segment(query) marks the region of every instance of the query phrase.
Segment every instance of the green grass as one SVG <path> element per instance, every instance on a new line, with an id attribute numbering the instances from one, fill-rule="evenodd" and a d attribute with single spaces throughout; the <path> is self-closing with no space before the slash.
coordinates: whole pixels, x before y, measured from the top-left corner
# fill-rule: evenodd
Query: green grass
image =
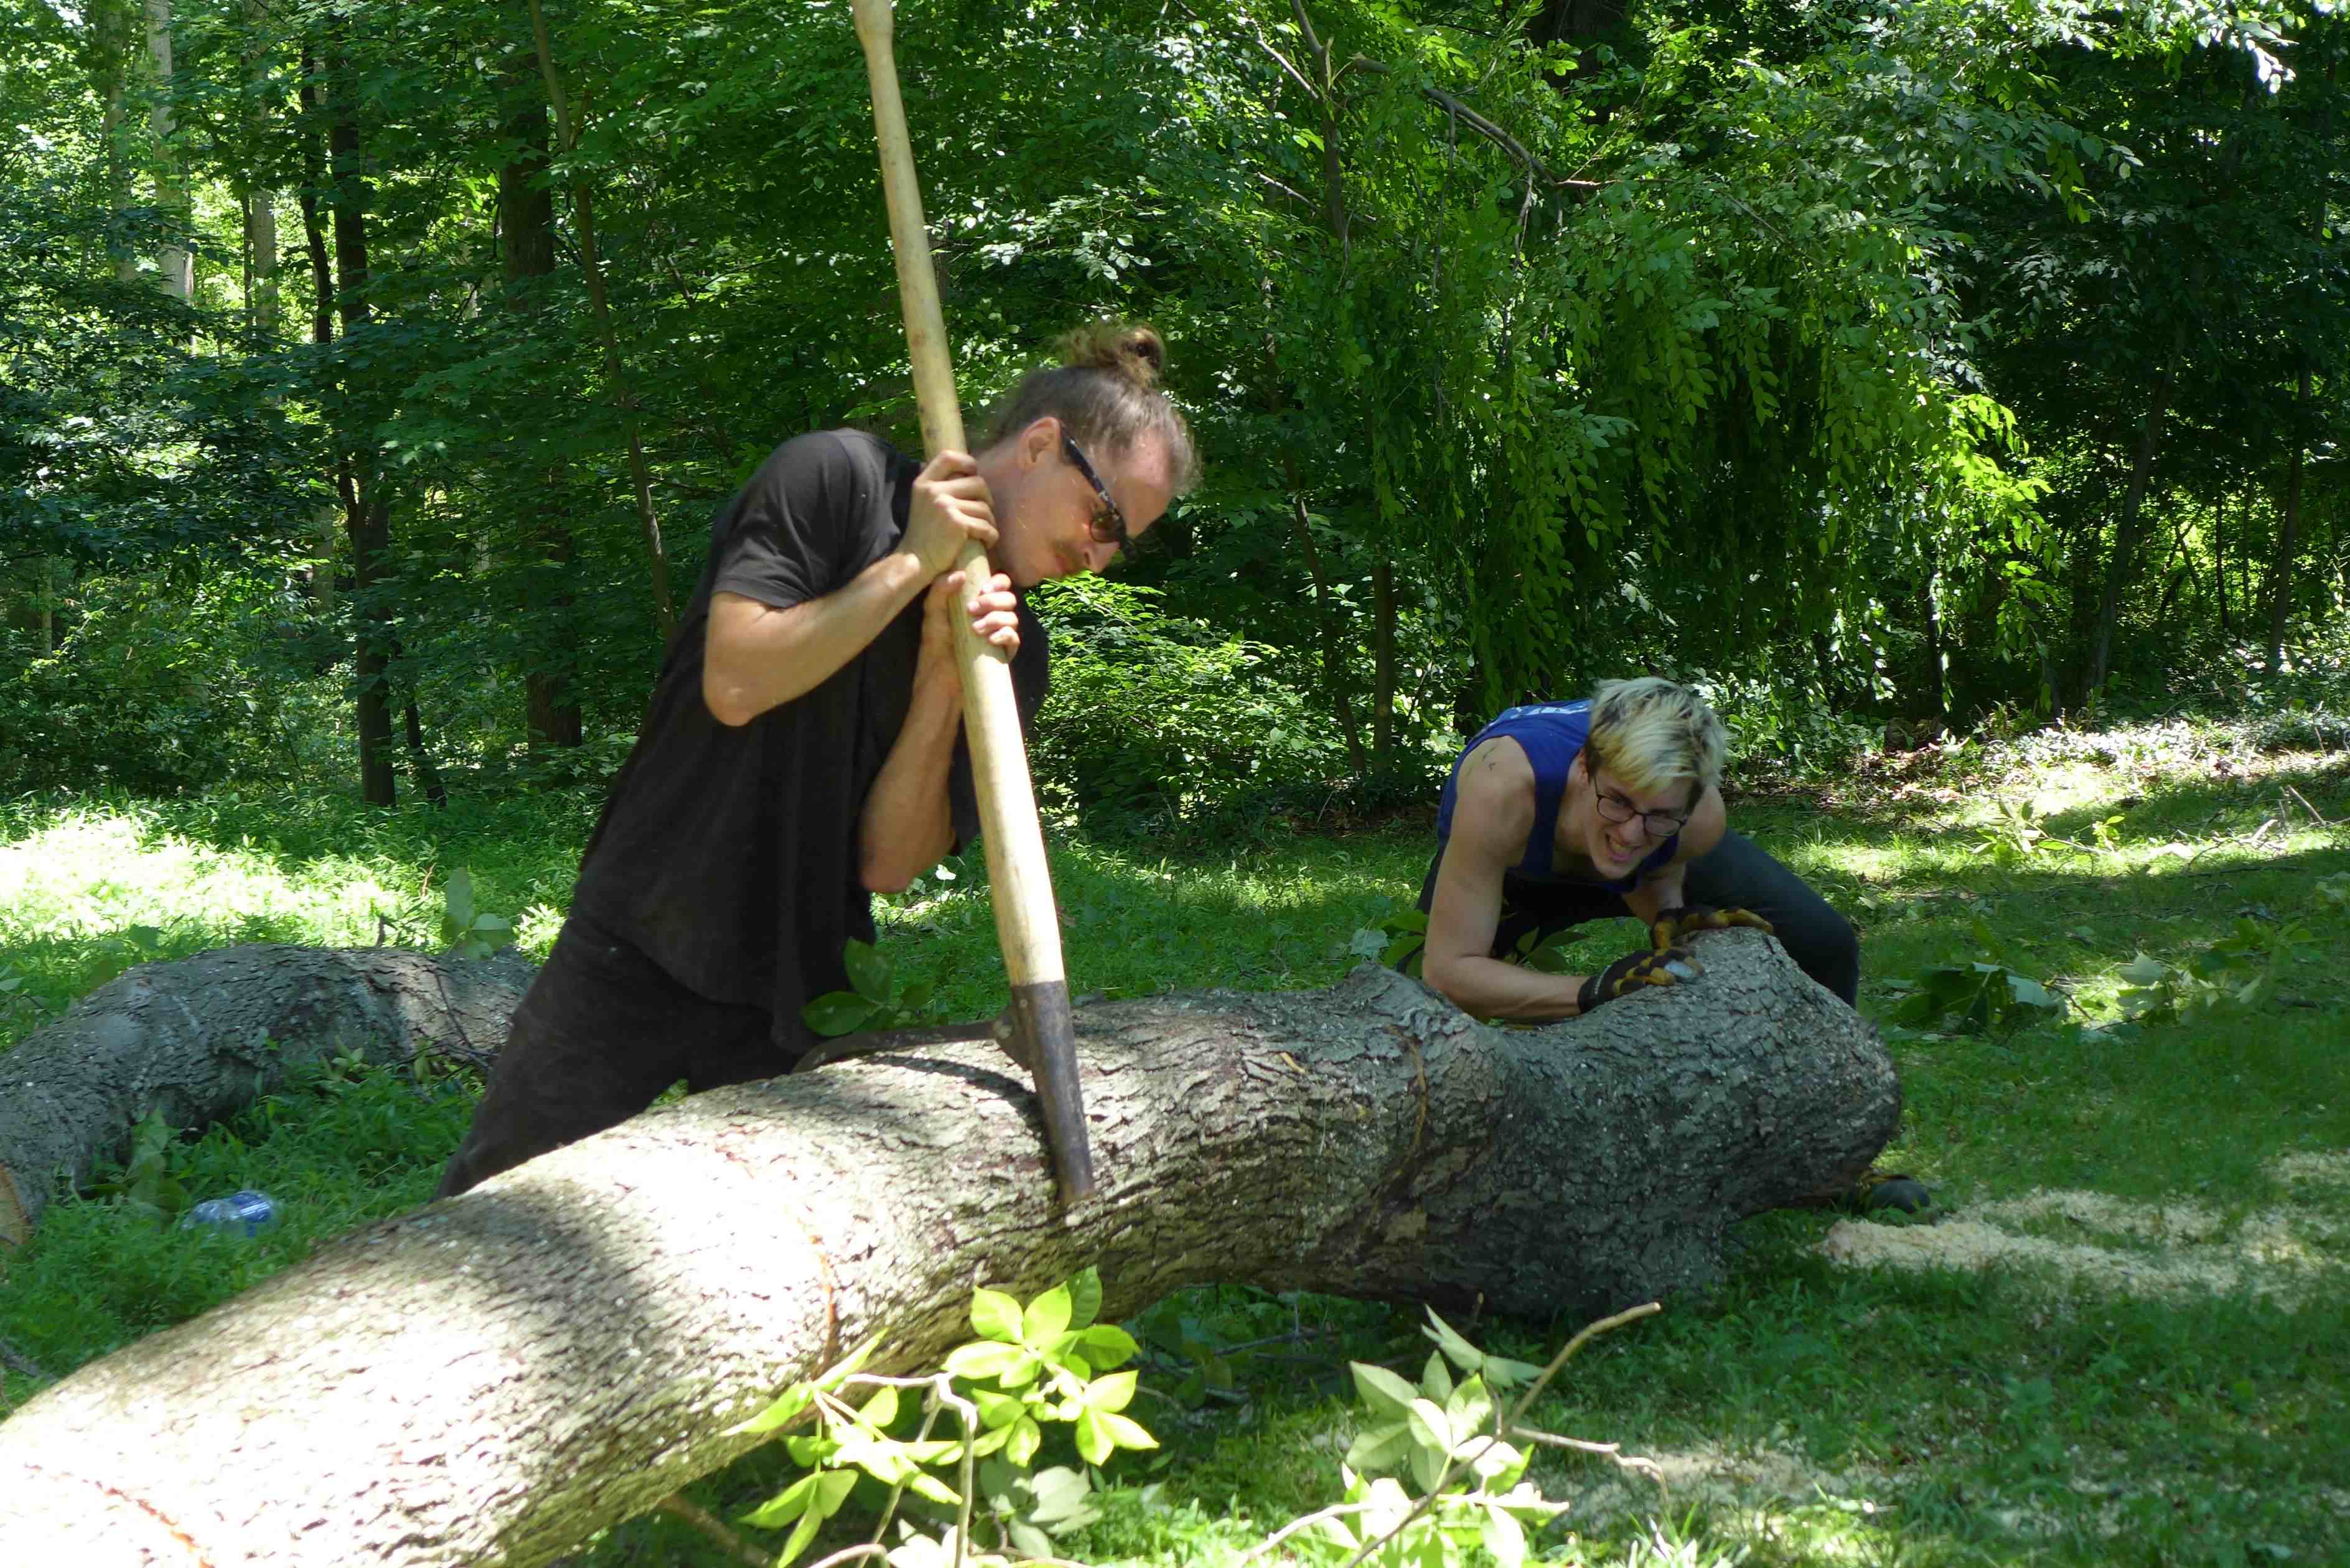
<path id="1" fill-rule="evenodd" d="M 1929 763 L 1881 762 L 1810 794 L 1736 800 L 1732 820 L 1801 870 L 1864 928 L 1863 1011 L 1887 1020 L 1929 965 L 2002 962 L 2070 998 L 2070 1015 L 2000 1034 L 1888 1027 L 1908 1103 L 1887 1164 L 1923 1177 L 1957 1216 L 1943 1226 L 1890 1228 L 1785 1212 L 1743 1225 L 1729 1284 L 1586 1349 L 1534 1417 L 1543 1428 L 1658 1457 L 1673 1481 L 1668 1497 L 1598 1459 L 1545 1456 L 1534 1475 L 1577 1510 L 1542 1541 L 1549 1561 L 1798 1563 L 2330 1563 L 2350 1554 L 2350 771 L 2338 753 L 2259 754 L 2223 732 L 2175 724 L 2088 735 L 2059 731 Z M 333 798 L 216 797 L 170 803 L 24 803 L 0 809 L 0 1045 L 130 961 L 236 940 L 430 940 L 448 870 L 469 867 L 484 909 L 522 917 L 526 946 L 550 939 L 595 803 L 577 797 L 376 816 Z M 463 1086 L 327 1073 L 183 1147 L 183 1178 L 195 1194 L 257 1185 L 286 1200 L 286 1228 L 255 1245 L 138 1227 L 101 1200 L 60 1203 L 0 1289 L 0 1345 L 50 1376 L 224 1298 L 352 1223 L 421 1201 L 467 1114 Z M 1383 1306 L 1220 1287 L 1185 1293 L 1152 1316 L 1225 1351 L 1229 1389 L 1185 1390 L 1193 1357 L 1154 1352 L 1135 1411 L 1167 1446 L 1115 1461 L 1103 1519 L 1064 1548 L 1088 1562 L 1225 1563 L 1284 1522 L 1338 1496 L 1349 1356 L 1415 1368 L 1427 1351 L 1411 1314 Z M 1409 904 L 1427 862 L 1419 829 L 1332 837 L 1305 835 L 1207 851 L 1174 840 L 1059 838 L 1054 861 L 1073 986 L 1081 992 L 1310 988 L 1346 972 L 1354 932 Z M 988 1016 L 1003 991 L 978 856 L 889 902 L 883 940 L 906 979 L 932 981 L 942 1017 Z M 2247 921 L 2279 944 L 2272 996 L 2133 1026 L 2119 1017 L 2124 969 L 2141 952 L 2176 971 Z M 725 1561 L 686 1524 L 657 1516 L 619 1526 L 574 1561 L 599 1568 Z M 784 1472 L 772 1450 L 693 1489 L 723 1513 L 764 1497 Z M 1577 1324 L 1486 1323 L 1471 1331 L 1488 1348 L 1538 1361 Z M 1823 1254 L 1829 1232 L 1918 1251 L 1927 1268 L 1861 1267 Z M 1640 939 L 1628 922 L 1592 932 L 1575 961 L 1614 956 Z M 14 1369 L 0 1386 L 4 1411 L 43 1379 Z"/>

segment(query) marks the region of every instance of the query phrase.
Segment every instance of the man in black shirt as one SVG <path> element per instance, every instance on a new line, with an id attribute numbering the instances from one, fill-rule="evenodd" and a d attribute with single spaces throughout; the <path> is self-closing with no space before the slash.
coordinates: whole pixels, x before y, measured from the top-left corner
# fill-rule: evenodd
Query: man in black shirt
<path id="1" fill-rule="evenodd" d="M 1045 579 L 1103 568 L 1187 486 L 1196 464 L 1187 428 L 1155 384 L 1163 350 L 1147 327 L 1075 334 L 1065 367 L 1031 374 L 1007 400 L 977 456 L 948 452 L 920 468 L 873 437 L 841 430 L 797 437 L 779 449 L 714 520 L 710 559 L 662 668 L 644 726 L 586 850 L 570 912 L 546 967 L 515 1013 L 489 1089 L 439 1189 L 447 1197 L 524 1160 L 628 1118 L 681 1076 L 694 1091 L 786 1072 L 808 1044 L 800 1012 L 809 997 L 846 987 L 845 943 L 874 937 L 868 894 L 899 889 L 977 833 L 977 809 L 963 742 L 953 616 L 1009 655 L 1024 728 L 1048 687 L 1046 640 L 1018 592 Z M 999 575 L 974 588 L 952 566 L 966 537 L 986 545 Z"/>

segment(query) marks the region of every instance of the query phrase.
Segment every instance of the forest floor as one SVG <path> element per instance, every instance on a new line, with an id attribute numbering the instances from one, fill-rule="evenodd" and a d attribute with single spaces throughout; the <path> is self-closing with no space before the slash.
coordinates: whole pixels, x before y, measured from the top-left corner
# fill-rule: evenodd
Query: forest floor
<path id="1" fill-rule="evenodd" d="M 1864 931 L 1863 1010 L 1881 1024 L 1904 1076 L 1904 1127 L 1883 1161 L 1929 1184 L 1944 1218 L 1929 1225 L 1777 1212 L 1744 1224 L 1728 1286 L 1594 1343 L 1532 1413 L 1534 1425 L 1653 1458 L 1664 1488 L 1593 1457 L 1544 1455 L 1532 1477 L 1569 1511 L 1533 1543 L 1536 1560 L 1564 1563 L 2350 1563 L 2350 752 L 2262 748 L 2244 729 L 2180 722 L 1860 758 L 1829 782 L 1733 796 L 1732 819 L 1846 909 Z M 0 1050 L 129 965 L 244 940 L 437 945 L 450 873 L 469 870 L 477 908 L 515 919 L 525 948 L 551 940 L 596 801 L 576 794 L 375 815 L 330 794 L 224 791 L 179 801 L 28 801 L 0 806 Z M 254 1241 L 153 1227 L 101 1197 L 59 1203 L 0 1283 L 0 1414 L 83 1362 L 216 1303 L 360 1220 L 421 1203 L 470 1114 L 471 1088 L 332 1067 L 168 1153 L 190 1197 L 260 1187 L 282 1199 L 285 1223 Z M 1110 1463 L 1097 1520 L 1055 1546 L 1091 1563 L 1230 1563 L 1283 1524 L 1339 1497 L 1338 1459 L 1357 1425 L 1348 1359 L 1416 1371 L 1429 1351 L 1414 1313 L 1383 1305 L 1213 1287 L 1174 1296 L 1132 1324 L 1146 1345 L 1138 1416 L 1164 1447 Z M 1203 847 L 1180 835 L 1060 837 L 1054 855 L 1073 986 L 1081 992 L 1308 988 L 1334 981 L 1416 893 L 1430 848 L 1424 823 L 1339 836 L 1280 826 Z M 992 1014 L 1002 981 L 978 855 L 885 902 L 884 948 L 942 1019 Z M 734 1561 L 681 1520 L 652 1515 L 614 1529 L 571 1561 L 597 1568 Z M 772 1447 L 692 1489 L 708 1509 L 736 1515 L 789 1474 Z M 1490 1321 L 1467 1329 L 1489 1351 L 1540 1362 L 1580 1324 Z M 1643 940 L 1628 921 L 1593 930 L 1566 961 L 1583 969 Z"/>

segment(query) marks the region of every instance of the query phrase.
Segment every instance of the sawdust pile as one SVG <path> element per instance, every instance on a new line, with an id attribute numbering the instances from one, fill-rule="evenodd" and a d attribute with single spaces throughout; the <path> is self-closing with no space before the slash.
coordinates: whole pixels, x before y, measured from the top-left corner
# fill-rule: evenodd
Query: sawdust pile
<path id="1" fill-rule="evenodd" d="M 2345 1247 L 2350 1223 L 2299 1204 L 2285 1204 L 2237 1218 L 2199 1200 L 2141 1203 L 2086 1190 L 2036 1191 L 1979 1206 L 1939 1224 L 1896 1227 L 1849 1220 L 1836 1224 L 1819 1244 L 1825 1256 L 1845 1265 L 1981 1271 L 1996 1269 L 2044 1276 L 2130 1296 L 2172 1298 L 2199 1293 L 2251 1293 L 2291 1311 L 2318 1291 L 2350 1285 Z M 2295 1152 L 2274 1162 L 2271 1172 L 2279 1181 L 2350 1189 L 2350 1150 Z"/>

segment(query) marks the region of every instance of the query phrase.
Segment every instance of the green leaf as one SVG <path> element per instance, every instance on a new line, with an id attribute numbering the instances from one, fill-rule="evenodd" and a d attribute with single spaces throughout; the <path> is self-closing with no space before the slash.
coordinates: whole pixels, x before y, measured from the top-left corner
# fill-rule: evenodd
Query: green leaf
<path id="1" fill-rule="evenodd" d="M 1138 1374 L 1133 1371 L 1107 1375 L 1092 1382 L 1086 1390 L 1083 1402 L 1088 1408 L 1103 1412 L 1115 1412 L 1126 1409 L 1136 1390 Z"/>
<path id="2" fill-rule="evenodd" d="M 815 1380 L 814 1388 L 823 1392 L 835 1392 L 861 1369 L 879 1345 L 881 1336 L 878 1333 L 870 1336 L 833 1366 L 828 1368 Z"/>
<path id="3" fill-rule="evenodd" d="M 1000 1378 L 1014 1365 L 1024 1358 L 1024 1353 L 1019 1346 L 991 1342 L 973 1342 L 957 1347 L 944 1359 L 943 1369 L 953 1376 L 976 1380 Z"/>
<path id="4" fill-rule="evenodd" d="M 1024 1415 L 1010 1429 L 1004 1450 L 1005 1456 L 1013 1464 L 1024 1467 L 1032 1461 L 1041 1444 L 1041 1428 L 1035 1419 Z"/>
<path id="5" fill-rule="evenodd" d="M 1347 1467 L 1359 1472 L 1388 1469 L 1403 1460 L 1413 1441 L 1408 1423 L 1399 1420 L 1367 1428 L 1358 1434 L 1347 1450 L 1344 1460 Z"/>
<path id="6" fill-rule="evenodd" d="M 1025 1402 L 1017 1396 L 987 1389 L 973 1390 L 972 1397 L 983 1428 L 993 1430 L 1007 1428 L 1015 1422 L 1025 1410 Z"/>
<path id="7" fill-rule="evenodd" d="M 1387 1368 L 1365 1363 L 1350 1363 L 1360 1397 L 1376 1417 L 1403 1418 L 1419 1392 L 1411 1383 Z"/>
<path id="8" fill-rule="evenodd" d="M 1511 1387 L 1529 1383 L 1540 1375 L 1542 1368 L 1537 1365 L 1488 1355 L 1483 1370 L 1487 1381 L 1495 1387 Z"/>
<path id="9" fill-rule="evenodd" d="M 888 1439 L 861 1438 L 844 1442 L 833 1459 L 836 1464 L 858 1468 L 885 1485 L 894 1486 L 909 1480 L 918 1471 L 915 1464 L 900 1445 Z M 844 1473 L 836 1469 L 827 1474 Z"/>
<path id="10" fill-rule="evenodd" d="M 828 1038 L 855 1033 L 874 1018 L 880 1010 L 875 1003 L 851 992 L 832 992 L 817 996 L 804 1004 L 801 1013 L 803 1023 L 814 1033 Z"/>
<path id="11" fill-rule="evenodd" d="M 875 1393 L 859 1410 L 859 1416 L 865 1423 L 877 1429 L 885 1428 L 897 1419 L 899 1408 L 899 1390 L 893 1386 L 883 1386 Z"/>
<path id="12" fill-rule="evenodd" d="M 2120 978 L 2135 985 L 2147 987 L 2158 984 L 2168 971 L 2166 966 L 2140 950 L 2131 962 L 2121 967 L 2117 973 Z"/>
<path id="13" fill-rule="evenodd" d="M 463 867 L 452 871 L 444 889 L 444 906 L 446 918 L 454 930 L 463 931 L 471 927 L 475 913 L 473 886 L 469 871 Z"/>
<path id="14" fill-rule="evenodd" d="M 1422 1333 L 1433 1341 L 1448 1358 L 1464 1373 L 1475 1373 L 1481 1370 L 1485 1359 L 1484 1354 L 1463 1338 L 1431 1308 L 1427 1313 L 1429 1323 Z"/>
<path id="15" fill-rule="evenodd" d="M 887 1005 L 890 999 L 891 964 L 873 944 L 852 938 L 847 941 L 844 951 L 844 964 L 855 992 L 878 1007 Z"/>
<path id="16" fill-rule="evenodd" d="M 1415 1398 L 1406 1416 L 1416 1441 L 1436 1449 L 1440 1454 L 1449 1454 L 1455 1440 L 1453 1429 L 1443 1410 L 1430 1398 Z"/>
<path id="17" fill-rule="evenodd" d="M 1524 1559 L 1526 1544 L 1523 1529 L 1512 1514 L 1501 1507 L 1487 1505 L 1481 1525 L 1481 1542 L 1494 1559 L 1499 1568 L 1520 1568 Z"/>
<path id="18" fill-rule="evenodd" d="M 959 1507 L 962 1501 L 961 1496 L 942 1481 L 926 1472 L 918 1471 L 908 1482 L 908 1489 L 917 1495 L 943 1507 Z"/>
<path id="19" fill-rule="evenodd" d="M 1099 1465 L 1107 1459 L 1115 1445 L 1102 1423 L 1101 1413 L 1089 1407 L 1080 1411 L 1075 1425 L 1075 1441 L 1079 1454 L 1089 1464 Z"/>
<path id="20" fill-rule="evenodd" d="M 907 1440 L 899 1445 L 910 1459 L 919 1464 L 936 1464 L 960 1460 L 962 1444 L 960 1438 Z"/>
<path id="21" fill-rule="evenodd" d="M 1051 1558 L 1054 1554 L 1054 1543 L 1046 1533 L 1033 1524 L 1014 1519 L 1008 1523 L 1007 1530 L 1012 1544 L 1026 1556 L 1033 1558 Z"/>
<path id="22" fill-rule="evenodd" d="M 816 1494 L 819 1476 L 811 1474 L 801 1478 L 768 1501 L 748 1513 L 739 1516 L 739 1522 L 761 1528 L 775 1528 L 802 1515 Z"/>
<path id="23" fill-rule="evenodd" d="M 1118 1366 L 1135 1356 L 1139 1347 L 1133 1337 L 1123 1329 L 1115 1325 L 1097 1324 L 1085 1330 L 1078 1342 L 1089 1364 L 1098 1371 Z"/>
<path id="24" fill-rule="evenodd" d="M 726 1435 L 756 1435 L 775 1430 L 785 1425 L 807 1407 L 813 1397 L 813 1387 L 808 1383 L 795 1384 L 756 1416 L 730 1429 Z"/>
<path id="25" fill-rule="evenodd" d="M 1067 1327 L 1074 1330 L 1086 1330 L 1094 1324 L 1099 1312 L 1103 1297 L 1102 1287 L 1097 1268 L 1089 1264 L 1070 1280 L 1066 1286 L 1072 1303 Z"/>
<path id="26" fill-rule="evenodd" d="M 1453 1388 L 1453 1380 L 1441 1355 L 1432 1351 L 1423 1372 L 1420 1389 L 1429 1398 L 1440 1400 L 1449 1397 Z"/>
<path id="27" fill-rule="evenodd" d="M 1443 1479 L 1447 1458 L 1447 1450 L 1423 1443 L 1414 1443 L 1411 1449 L 1409 1466 L 1414 1479 L 1423 1492 L 1434 1492 Z"/>
<path id="28" fill-rule="evenodd" d="M 1021 1341 L 1032 1348 L 1043 1349 L 1060 1337 L 1069 1328 L 1073 1309 L 1071 1292 L 1065 1286 L 1056 1286 L 1035 1298 L 1027 1307 L 1019 1334 Z"/>
<path id="29" fill-rule="evenodd" d="M 1030 1478 L 1030 1489 L 1035 1500 L 1034 1513 L 1039 1516 L 1063 1517 L 1091 1491 L 1091 1481 L 1084 1471 L 1063 1466 L 1055 1466 L 1037 1472 Z"/>
<path id="30" fill-rule="evenodd" d="M 984 1339 L 1012 1345 L 1021 1343 L 1024 1320 L 1019 1303 L 1010 1294 L 984 1288 L 974 1290 L 971 1318 L 973 1330 Z"/>
<path id="31" fill-rule="evenodd" d="M 802 1513 L 785 1546 L 776 1558 L 773 1568 L 785 1568 L 801 1554 L 813 1541 L 822 1523 L 822 1517 L 811 1510 Z"/>
<path id="32" fill-rule="evenodd" d="M 2007 971 L 2005 978 L 2012 1001 L 2019 1005 L 2040 1010 L 2054 1010 L 2060 1005 L 2056 998 L 2041 984 L 2013 971 Z"/>
<path id="33" fill-rule="evenodd" d="M 1471 1377 L 1460 1384 L 1447 1401 L 1445 1411 L 1451 1430 L 1465 1439 L 1483 1428 L 1493 1413 L 1492 1402 L 1481 1378 Z"/>
<path id="34" fill-rule="evenodd" d="M 1101 1411 L 1098 1415 L 1099 1425 L 1111 1438 L 1118 1447 L 1139 1450 L 1156 1449 L 1159 1446 L 1157 1438 L 1138 1422 L 1124 1415 Z"/>

